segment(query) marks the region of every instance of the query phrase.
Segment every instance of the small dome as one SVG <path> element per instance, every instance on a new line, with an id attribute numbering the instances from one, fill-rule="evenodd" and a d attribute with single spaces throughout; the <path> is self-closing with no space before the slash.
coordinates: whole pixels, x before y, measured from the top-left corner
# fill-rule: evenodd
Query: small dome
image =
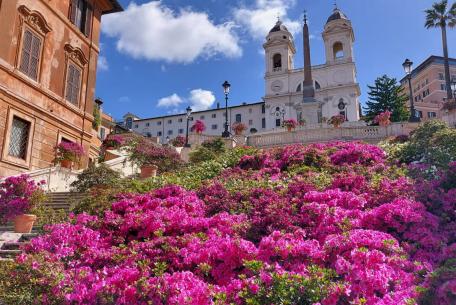
<path id="1" fill-rule="evenodd" d="M 335 8 L 332 15 L 328 18 L 327 23 L 331 22 L 331 21 L 343 19 L 348 20 L 347 16 L 341 11 L 337 8 Z"/>
<path id="2" fill-rule="evenodd" d="M 281 31 L 285 31 L 288 32 L 288 30 L 286 26 L 279 20 L 278 20 L 274 27 L 270 30 L 270 33 Z"/>

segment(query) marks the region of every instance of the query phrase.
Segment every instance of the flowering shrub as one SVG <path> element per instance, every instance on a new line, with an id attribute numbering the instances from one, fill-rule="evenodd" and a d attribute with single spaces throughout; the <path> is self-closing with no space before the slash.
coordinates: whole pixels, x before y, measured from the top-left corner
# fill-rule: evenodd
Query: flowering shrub
<path id="1" fill-rule="evenodd" d="M 341 114 L 333 116 L 328 120 L 328 124 L 335 126 L 333 127 L 338 127 L 344 123 L 346 119 L 344 115 L 339 115 Z"/>
<path id="2" fill-rule="evenodd" d="M 0 223 L 5 223 L 14 219 L 17 215 L 26 214 L 30 212 L 44 200 L 44 194 L 40 186 L 46 183 L 44 181 L 37 183 L 29 178 L 27 175 L 22 175 L 15 177 L 9 177 L 0 183 Z"/>
<path id="3" fill-rule="evenodd" d="M 247 131 L 247 126 L 241 122 L 236 122 L 232 124 L 232 128 L 236 135 L 241 135 L 246 129 Z"/>
<path id="4" fill-rule="evenodd" d="M 186 142 L 186 138 L 182 136 L 178 135 L 180 136 L 178 136 L 172 140 L 171 141 L 171 145 L 173 145 L 175 147 L 182 147 L 184 146 Z"/>
<path id="5" fill-rule="evenodd" d="M 85 153 L 84 148 L 79 144 L 75 142 L 61 142 L 55 147 L 56 155 L 55 161 L 58 162 L 64 160 L 68 160 L 74 162 L 78 162 L 80 159 Z"/>
<path id="6" fill-rule="evenodd" d="M 121 147 L 124 143 L 124 140 L 122 136 L 118 135 L 109 135 L 103 142 L 103 146 L 106 148 L 110 147 L 113 148 L 117 148 Z"/>
<path id="7" fill-rule="evenodd" d="M 381 113 L 376 116 L 375 117 L 373 122 L 374 124 L 378 124 L 381 126 L 387 126 L 392 122 L 390 121 L 391 115 L 392 114 L 390 111 L 386 111 Z"/>
<path id="8" fill-rule="evenodd" d="M 456 188 L 456 165 L 452 164 L 433 180 L 406 178 L 400 168 L 388 163 L 385 152 L 373 145 L 343 142 L 307 145 L 296 145 L 260 151 L 245 148 L 233 151 L 229 158 L 206 161 L 160 179 L 160 188 L 141 194 L 123 194 L 104 213 L 97 216 L 79 215 L 70 222 L 48 227 L 48 233 L 33 240 L 12 270 L 17 276 L 11 281 L 38 281 L 51 289 L 36 289 L 36 297 L 40 300 L 51 300 L 61 304 L 316 304 L 324 305 L 353 304 L 391 305 L 430 304 L 452 305 L 455 297 L 454 259 L 456 252 Z M 24 266 L 35 268 L 34 274 L 29 274 Z M 192 191 L 169 183 L 187 185 Z M 49 277 L 50 265 L 54 273 Z"/>
<path id="9" fill-rule="evenodd" d="M 143 139 L 141 139 L 135 143 L 133 143 L 129 149 L 130 151 L 130 160 L 135 163 L 139 166 L 150 165 L 156 165 L 161 172 L 166 171 L 170 171 L 175 169 L 182 165 L 182 161 L 179 154 L 175 150 L 168 147 L 163 146 L 154 144 L 153 143 Z"/>
<path id="10" fill-rule="evenodd" d="M 296 120 L 292 119 L 288 119 L 283 121 L 283 126 L 286 128 L 290 129 L 294 129 L 296 128 L 298 124 Z"/>
<path id="11" fill-rule="evenodd" d="M 199 120 L 196 120 L 196 121 L 191 128 L 192 133 L 193 132 L 197 132 L 195 133 L 200 134 L 206 130 L 206 127 L 203 121 Z"/>

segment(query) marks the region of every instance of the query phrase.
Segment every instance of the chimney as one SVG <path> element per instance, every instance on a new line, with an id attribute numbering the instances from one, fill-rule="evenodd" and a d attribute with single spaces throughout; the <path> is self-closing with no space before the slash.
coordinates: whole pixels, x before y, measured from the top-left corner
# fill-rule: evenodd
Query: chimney
<path id="1" fill-rule="evenodd" d="M 220 102 L 217 102 L 217 109 L 220 109 Z"/>

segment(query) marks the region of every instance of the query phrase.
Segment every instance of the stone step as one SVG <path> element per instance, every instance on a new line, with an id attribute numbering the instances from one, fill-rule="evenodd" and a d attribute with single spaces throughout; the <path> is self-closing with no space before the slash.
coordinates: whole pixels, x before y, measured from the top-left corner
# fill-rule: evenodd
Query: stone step
<path id="1" fill-rule="evenodd" d="M 20 250 L 21 247 L 27 243 L 24 242 L 8 242 L 4 243 L 1 249 L 2 250 Z"/>
<path id="2" fill-rule="evenodd" d="M 0 257 L 3 258 L 14 258 L 22 252 L 21 250 L 0 250 Z"/>

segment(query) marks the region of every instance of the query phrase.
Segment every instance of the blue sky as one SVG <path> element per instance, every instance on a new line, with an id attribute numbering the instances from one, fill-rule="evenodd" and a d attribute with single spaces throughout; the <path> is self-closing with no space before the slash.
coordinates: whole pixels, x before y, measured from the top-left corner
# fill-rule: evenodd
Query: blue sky
<path id="1" fill-rule="evenodd" d="M 102 18 L 101 55 L 97 78 L 96 95 L 104 100 L 104 111 L 119 119 L 127 112 L 132 112 L 143 118 L 181 111 L 191 104 L 194 109 L 214 107 L 217 101 L 222 102 L 223 94 L 221 84 L 227 79 L 232 85 L 230 104 L 261 101 L 264 91 L 264 57 L 261 52 L 265 31 L 274 25 L 277 14 L 294 31 L 297 50 L 294 67 L 302 67 L 302 34 L 300 28 L 304 8 L 308 11 L 310 22 L 312 57 L 312 64 L 324 63 L 324 47 L 321 35 L 324 25 L 333 8 L 334 1 L 296 0 L 195 0 L 191 1 L 177 0 L 152 1 L 148 0 L 119 0 L 126 12 L 106 16 Z M 362 104 L 367 100 L 367 85 L 372 84 L 375 78 L 384 74 L 400 79 L 404 75 L 401 65 L 406 57 L 415 62 L 415 66 L 432 54 L 442 55 L 440 29 L 428 30 L 424 29 L 424 10 L 432 5 L 433 0 L 338 0 L 338 6 L 352 21 L 355 33 L 355 56 L 362 95 Z M 450 57 L 456 57 L 456 29 L 448 31 Z"/>

